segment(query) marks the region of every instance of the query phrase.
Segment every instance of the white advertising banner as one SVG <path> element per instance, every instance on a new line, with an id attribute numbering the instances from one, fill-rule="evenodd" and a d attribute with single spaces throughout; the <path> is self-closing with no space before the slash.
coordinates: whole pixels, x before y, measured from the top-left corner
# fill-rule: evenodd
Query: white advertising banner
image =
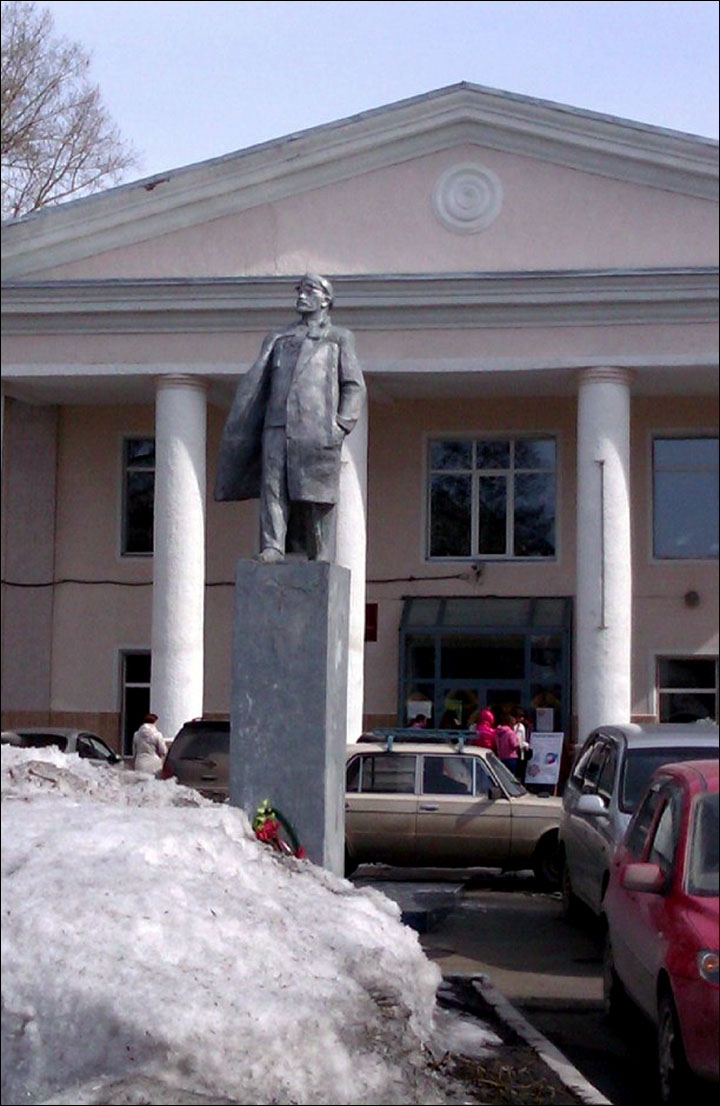
<path id="1" fill-rule="evenodd" d="M 559 778 L 560 767 L 564 738 L 564 733 L 552 732 L 532 732 L 530 742 L 533 754 L 528 764 L 526 774 L 526 780 L 528 784 L 556 785 Z"/>

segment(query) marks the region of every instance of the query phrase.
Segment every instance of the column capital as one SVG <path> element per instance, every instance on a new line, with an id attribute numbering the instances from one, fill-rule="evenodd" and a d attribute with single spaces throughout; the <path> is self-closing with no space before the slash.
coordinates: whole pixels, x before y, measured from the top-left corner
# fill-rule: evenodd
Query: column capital
<path id="1" fill-rule="evenodd" d="M 578 386 L 597 383 L 610 383 L 630 386 L 634 378 L 634 372 L 630 369 L 611 366 L 593 366 L 579 370 L 577 374 Z"/>
<path id="2" fill-rule="evenodd" d="M 176 373 L 169 373 L 161 375 L 156 378 L 156 391 L 176 388 L 179 389 L 193 389 L 206 394 L 208 388 L 208 381 L 203 377 L 190 374 Z"/>

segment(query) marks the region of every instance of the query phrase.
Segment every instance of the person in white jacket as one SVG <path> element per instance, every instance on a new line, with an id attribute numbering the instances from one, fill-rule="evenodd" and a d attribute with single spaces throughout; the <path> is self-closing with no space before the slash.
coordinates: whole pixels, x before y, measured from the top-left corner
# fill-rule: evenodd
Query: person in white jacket
<path id="1" fill-rule="evenodd" d="M 158 719 L 157 715 L 150 713 L 145 716 L 141 725 L 133 736 L 134 770 L 155 775 L 162 767 L 167 750 L 167 746 L 162 734 L 155 724 Z"/>

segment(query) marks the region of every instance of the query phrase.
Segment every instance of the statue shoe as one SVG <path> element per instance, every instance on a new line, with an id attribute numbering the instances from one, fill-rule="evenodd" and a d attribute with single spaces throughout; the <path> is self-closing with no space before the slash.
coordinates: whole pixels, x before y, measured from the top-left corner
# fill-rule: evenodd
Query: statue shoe
<path id="1" fill-rule="evenodd" d="M 260 552 L 254 559 L 258 562 L 268 564 L 279 563 L 284 561 L 284 554 L 279 550 L 273 547 L 267 547 Z"/>

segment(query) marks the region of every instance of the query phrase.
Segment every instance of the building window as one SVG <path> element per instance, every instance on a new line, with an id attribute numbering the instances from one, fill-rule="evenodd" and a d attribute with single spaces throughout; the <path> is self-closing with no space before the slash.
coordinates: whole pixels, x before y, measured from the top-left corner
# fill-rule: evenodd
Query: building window
<path id="1" fill-rule="evenodd" d="M 654 556 L 659 559 L 717 559 L 718 553 L 718 437 L 674 438 L 655 438 L 653 447 Z"/>
<path id="2" fill-rule="evenodd" d="M 154 495 L 155 483 L 155 443 L 153 438 L 133 438 L 125 438 L 124 445 L 123 525 L 122 542 L 122 552 L 126 555 L 140 555 L 153 554 Z"/>
<path id="3" fill-rule="evenodd" d="M 132 737 L 150 709 L 151 651 L 128 651 L 121 654 L 122 721 L 123 751 L 126 756 L 132 753 Z"/>
<path id="4" fill-rule="evenodd" d="M 692 722 L 704 719 L 718 720 L 718 657 L 664 657 L 658 658 L 657 667 L 658 708 L 660 722 Z"/>
<path id="5" fill-rule="evenodd" d="M 550 438 L 432 440 L 429 444 L 428 545 L 430 558 L 459 559 L 546 558 L 555 556 L 556 492 L 556 442 Z"/>

